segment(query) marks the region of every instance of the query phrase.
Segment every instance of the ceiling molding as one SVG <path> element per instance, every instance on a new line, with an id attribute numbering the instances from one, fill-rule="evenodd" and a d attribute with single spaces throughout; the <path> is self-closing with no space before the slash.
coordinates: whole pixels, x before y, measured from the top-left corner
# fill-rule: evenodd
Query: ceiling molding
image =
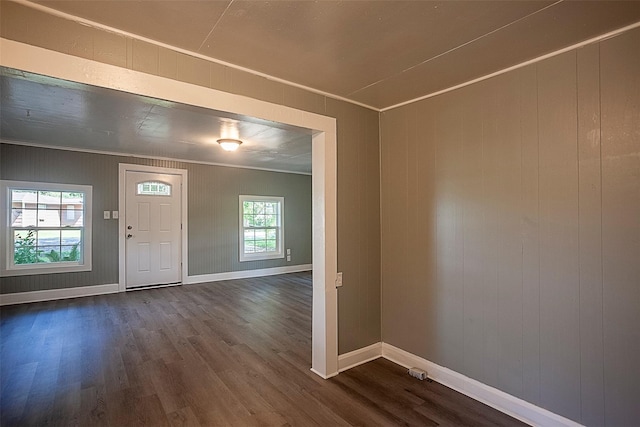
<path id="1" fill-rule="evenodd" d="M 1 138 L 0 144 L 24 146 L 38 148 L 66 151 L 115 156 L 131 158 L 135 158 L 157 160 L 179 162 L 190 164 L 199 164 L 213 166 L 255 170 L 270 172 L 291 174 L 312 176 L 312 173 L 264 168 L 248 166 L 228 164 L 212 162 L 200 161 L 149 155 L 137 154 L 133 154 L 122 152 L 88 149 L 80 147 L 73 147 L 55 146 L 30 142 L 9 140 Z"/>
<path id="2" fill-rule="evenodd" d="M 406 72 L 419 67 L 427 63 L 435 60 L 462 48 L 463 48 L 491 35 L 511 26 L 519 22 L 527 19 L 536 14 L 540 13 L 545 10 L 553 7 L 562 2 L 564 0 L 557 0 L 557 1 L 533 12 L 483 34 L 472 39 L 464 42 L 447 50 L 437 54 L 427 59 L 415 64 L 408 68 L 403 70 L 395 75 L 388 76 L 378 81 L 369 84 L 350 93 L 349 96 L 377 85 Z M 383 107 L 381 111 L 387 108 L 393 108 L 393 106 L 389 107 Z M 406 102 L 413 102 L 412 99 Z M 442 89 L 447 90 L 448 88 Z"/>
<path id="3" fill-rule="evenodd" d="M 430 98 L 468 86 L 517 69 L 530 65 L 584 46 L 602 41 L 619 35 L 636 28 L 640 27 L 640 21 L 592 38 L 555 51 L 492 73 L 480 77 L 454 86 L 397 104 L 379 109 L 380 112 L 385 112 L 400 107 L 404 106 Z"/>

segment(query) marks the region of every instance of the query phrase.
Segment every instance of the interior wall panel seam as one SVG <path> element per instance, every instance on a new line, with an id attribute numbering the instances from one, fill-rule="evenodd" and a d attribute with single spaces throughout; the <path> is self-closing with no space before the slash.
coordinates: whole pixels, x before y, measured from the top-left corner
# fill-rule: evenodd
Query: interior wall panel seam
<path id="1" fill-rule="evenodd" d="M 576 50 L 573 55 L 574 59 L 575 91 L 576 131 L 576 154 L 577 194 L 577 246 L 578 250 L 577 254 L 577 258 L 578 300 L 578 342 L 579 348 L 582 348 L 582 327 L 581 316 L 582 312 L 581 297 L 581 274 L 580 263 L 581 259 L 580 242 L 580 151 L 579 147 L 580 135 L 580 97 L 579 86 L 578 52 Z M 583 356 L 580 351 L 579 360 L 579 369 L 580 375 L 578 376 L 580 416 L 582 422 L 583 413 L 582 380 Z"/>
<path id="2" fill-rule="evenodd" d="M 540 309 L 541 301 L 541 265 L 540 222 L 540 136 L 540 95 L 539 68 L 539 64 L 536 64 L 536 114 L 537 158 L 537 218 L 538 222 L 537 227 L 537 246 L 538 252 L 537 256 L 538 272 L 538 284 L 537 288 L 538 294 L 538 346 L 537 383 L 537 401 L 541 402 L 541 365 L 542 361 L 541 350 L 541 334 L 542 329 Z"/>
<path id="3" fill-rule="evenodd" d="M 604 293 L 605 289 L 604 284 L 605 279 L 604 268 L 604 234 L 603 230 L 604 216 L 604 208 L 603 203 L 604 195 L 602 159 L 602 147 L 603 143 L 602 132 L 602 68 L 601 42 L 598 46 L 598 102 L 599 114 L 598 118 L 599 136 L 599 155 L 600 201 L 600 257 L 601 279 L 601 286 L 602 334 L 602 340 L 603 344 L 602 355 L 602 369 L 603 383 L 605 382 L 606 376 L 605 352 L 606 352 L 605 315 Z M 606 418 L 607 410 L 607 388 L 603 386 L 603 413 Z"/>

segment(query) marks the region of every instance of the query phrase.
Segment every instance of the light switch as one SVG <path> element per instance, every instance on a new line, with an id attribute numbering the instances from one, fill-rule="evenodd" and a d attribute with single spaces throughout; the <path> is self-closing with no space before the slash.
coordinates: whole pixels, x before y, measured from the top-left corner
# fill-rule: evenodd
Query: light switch
<path id="1" fill-rule="evenodd" d="M 110 211 L 104 211 L 103 214 L 104 219 L 107 220 L 105 219 L 110 219 Z"/>
<path id="2" fill-rule="evenodd" d="M 291 250 L 289 247 L 286 251 L 287 255 L 291 255 Z"/>
<path id="3" fill-rule="evenodd" d="M 117 211 L 112 211 L 112 218 L 115 219 L 119 219 L 119 212 Z"/>

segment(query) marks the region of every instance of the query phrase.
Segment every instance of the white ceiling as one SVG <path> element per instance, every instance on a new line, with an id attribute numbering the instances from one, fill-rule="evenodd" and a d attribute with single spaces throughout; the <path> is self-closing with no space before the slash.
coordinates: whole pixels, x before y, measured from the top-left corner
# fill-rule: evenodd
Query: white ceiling
<path id="1" fill-rule="evenodd" d="M 2 140 L 77 149 L 179 159 L 191 161 L 303 173 L 311 173 L 311 131 L 305 129 L 228 113 L 71 82 L 2 67 L 0 71 L 0 136 Z M 224 137 L 240 138 L 244 143 L 237 152 L 225 152 L 215 141 Z"/>

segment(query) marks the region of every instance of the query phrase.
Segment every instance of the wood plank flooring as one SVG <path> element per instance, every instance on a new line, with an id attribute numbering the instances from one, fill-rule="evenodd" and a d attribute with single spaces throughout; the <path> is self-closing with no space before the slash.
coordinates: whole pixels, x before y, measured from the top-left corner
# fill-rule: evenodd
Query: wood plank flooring
<path id="1" fill-rule="evenodd" d="M 311 372 L 311 275 L 305 272 L 264 278 L 227 281 L 6 307 L 1 308 L 1 366 L 0 425 L 5 426 L 23 425 L 92 426 L 220 426 L 289 425 L 293 426 L 400 425 L 433 426 L 441 425 L 498 426 L 523 425 L 516 420 L 434 382 L 419 381 L 408 376 L 404 368 L 382 359 L 362 365 L 326 381 Z"/>

